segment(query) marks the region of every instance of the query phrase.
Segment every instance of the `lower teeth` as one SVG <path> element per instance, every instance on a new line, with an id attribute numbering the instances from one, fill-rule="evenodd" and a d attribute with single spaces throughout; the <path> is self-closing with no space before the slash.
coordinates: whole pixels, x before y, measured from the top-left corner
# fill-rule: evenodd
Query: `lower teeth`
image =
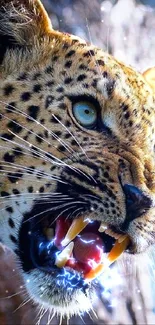
<path id="1" fill-rule="evenodd" d="M 71 255 L 73 250 L 74 244 L 75 243 L 71 242 L 68 244 L 69 245 L 65 247 L 61 253 L 56 256 L 56 258 L 55 265 L 60 268 L 64 267 L 66 264 Z"/>

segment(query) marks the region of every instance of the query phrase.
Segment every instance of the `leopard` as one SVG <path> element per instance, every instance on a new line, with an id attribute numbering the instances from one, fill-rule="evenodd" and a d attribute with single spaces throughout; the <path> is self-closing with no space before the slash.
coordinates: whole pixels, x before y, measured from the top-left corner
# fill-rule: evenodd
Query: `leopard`
<path id="1" fill-rule="evenodd" d="M 142 73 L 116 59 L 112 55 L 76 36 L 54 30 L 50 19 L 40 0 L 0 0 L 0 177 L 0 242 L 15 253 L 19 271 L 23 278 L 26 289 L 32 299 L 37 303 L 62 315 L 70 315 L 79 314 L 89 310 L 92 306 L 96 277 L 89 281 L 85 275 L 92 273 L 94 266 L 87 261 L 91 258 L 97 265 L 100 253 L 105 256 L 114 246 L 117 240 L 121 243 L 126 238 L 130 239 L 123 253 L 132 257 L 150 250 L 155 243 L 155 97 L 154 67 Z M 73 224 L 87 221 L 85 227 L 66 245 L 62 245 Z M 69 255 L 63 264 L 57 262 L 68 249 Z"/>

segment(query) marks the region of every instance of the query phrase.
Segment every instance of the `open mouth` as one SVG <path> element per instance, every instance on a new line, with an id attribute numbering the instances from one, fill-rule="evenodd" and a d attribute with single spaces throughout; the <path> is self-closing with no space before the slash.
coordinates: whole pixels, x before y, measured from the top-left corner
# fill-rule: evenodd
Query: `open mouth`
<path id="1" fill-rule="evenodd" d="M 36 223 L 25 220 L 22 224 L 19 239 L 19 253 L 23 268 L 25 272 L 29 272 L 31 270 L 36 268 L 52 274 L 53 271 L 59 274 L 63 271 L 67 270 L 70 274 L 78 274 L 83 281 L 90 282 L 101 274 L 105 268 L 118 259 L 121 254 L 128 248 L 130 241 L 128 235 L 115 233 L 106 224 L 82 216 L 73 220 L 67 219 L 63 216 L 59 216 L 51 225 L 48 224 L 47 219 L 39 220 L 41 221 Z"/>

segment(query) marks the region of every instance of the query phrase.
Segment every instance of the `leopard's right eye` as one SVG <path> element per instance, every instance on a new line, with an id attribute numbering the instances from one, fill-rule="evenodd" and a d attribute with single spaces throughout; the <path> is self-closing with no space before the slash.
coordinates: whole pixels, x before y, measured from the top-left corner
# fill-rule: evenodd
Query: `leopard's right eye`
<path id="1" fill-rule="evenodd" d="M 88 128 L 92 128 L 96 125 L 97 121 L 97 111 L 94 105 L 90 102 L 82 101 L 78 101 L 80 102 L 76 102 L 73 106 L 73 112 L 74 116 L 78 122 L 80 124 L 84 127 Z"/>

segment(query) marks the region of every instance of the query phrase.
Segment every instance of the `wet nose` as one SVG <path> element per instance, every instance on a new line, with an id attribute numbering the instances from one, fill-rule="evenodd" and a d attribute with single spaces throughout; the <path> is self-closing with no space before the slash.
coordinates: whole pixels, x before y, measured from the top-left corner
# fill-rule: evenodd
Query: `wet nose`
<path id="1" fill-rule="evenodd" d="M 126 199 L 126 219 L 127 217 L 128 221 L 131 221 L 139 217 L 149 209 L 152 205 L 152 201 L 143 191 L 138 188 L 134 186 L 129 184 L 125 184 L 123 187 Z"/>

